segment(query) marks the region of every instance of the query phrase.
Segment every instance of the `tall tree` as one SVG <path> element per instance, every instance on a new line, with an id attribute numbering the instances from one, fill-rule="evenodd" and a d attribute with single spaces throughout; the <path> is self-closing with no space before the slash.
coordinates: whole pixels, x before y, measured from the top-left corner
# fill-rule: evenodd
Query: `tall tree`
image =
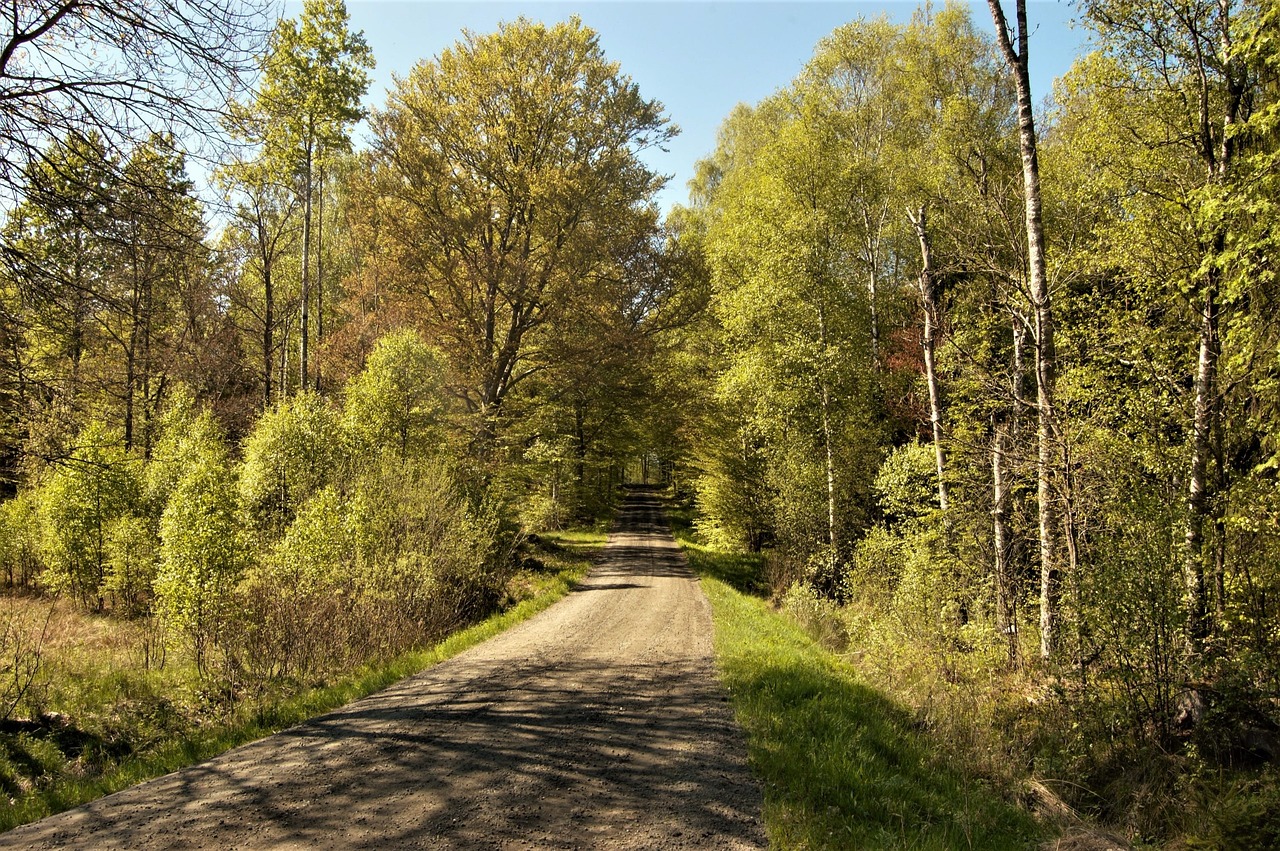
<path id="1" fill-rule="evenodd" d="M 202 280 L 208 275 L 208 256 L 202 212 L 185 171 L 185 160 L 168 137 L 158 136 L 135 149 L 121 170 L 121 178 L 110 207 L 111 226 L 104 234 L 110 246 L 111 268 L 104 294 L 103 329 L 119 348 L 123 377 L 119 393 L 123 408 L 123 437 L 126 450 L 138 444 L 148 453 L 153 440 L 152 424 L 160 406 L 172 359 L 191 330 L 188 326 Z"/>
<path id="2" fill-rule="evenodd" d="M 274 173 L 265 159 L 236 162 L 225 167 L 219 175 L 226 189 L 234 193 L 232 225 L 224 235 L 224 244 L 237 258 L 232 303 L 247 313 L 261 343 L 260 377 L 264 411 L 271 406 L 273 385 L 285 392 L 285 385 L 274 381 L 277 350 L 288 343 L 277 336 L 283 326 L 279 316 L 284 262 L 294 247 L 296 236 L 297 199 L 290 182 Z"/>
<path id="3" fill-rule="evenodd" d="M 1233 0 L 1197 0 L 1172 7 L 1143 0 L 1091 0 L 1083 4 L 1088 22 L 1099 32 L 1104 60 L 1091 65 L 1094 86 L 1105 80 L 1119 95 L 1096 94 L 1095 102 L 1130 137 L 1120 147 L 1135 197 L 1129 208 L 1144 207 L 1182 225 L 1174 239 L 1161 238 L 1168 247 L 1163 274 L 1178 284 L 1194 315 L 1195 341 L 1189 380 L 1191 388 L 1183 556 L 1183 588 L 1186 648 L 1193 661 L 1199 657 L 1210 630 L 1208 575 L 1224 573 L 1223 516 L 1213 506 L 1221 505 L 1227 472 L 1222 443 L 1225 392 L 1220 375 L 1224 348 L 1223 329 L 1246 317 L 1255 285 L 1243 272 L 1254 249 L 1240 242 L 1261 199 L 1253 188 L 1261 175 L 1246 169 L 1246 152 L 1266 148 L 1262 137 L 1249 138 L 1249 125 L 1255 106 L 1266 102 L 1258 87 L 1259 66 L 1242 44 L 1260 14 L 1255 4 Z M 1156 223 L 1146 214 L 1116 224 L 1121 233 Z M 1205 533 L 1209 521 L 1217 526 L 1212 535 Z"/>
<path id="4" fill-rule="evenodd" d="M 304 0 L 302 16 L 296 20 L 283 18 L 277 26 L 263 64 L 264 81 L 255 106 L 257 121 L 247 125 L 258 128 L 266 157 L 296 182 L 302 215 L 299 370 L 301 387 L 308 387 L 312 359 L 310 306 L 313 298 L 322 294 L 323 282 L 312 278 L 314 213 L 313 208 L 318 188 L 322 192 L 327 157 L 350 148 L 350 127 L 365 116 L 359 102 L 369 85 L 368 71 L 375 61 L 362 33 L 349 32 L 349 17 L 344 0 Z M 320 389 L 320 374 L 317 366 L 314 377 L 316 390 Z M 324 250 L 317 239 L 316 252 Z"/>
<path id="5" fill-rule="evenodd" d="M 28 309 L 23 312 L 27 353 L 14 361 L 30 391 L 26 404 L 45 409 L 62 408 L 78 416 L 90 412 L 116 417 L 126 448 L 150 446 L 149 426 L 184 343 L 192 343 L 193 323 L 199 324 L 208 297 L 202 285 L 209 275 L 201 212 L 184 168 L 184 159 L 167 137 L 157 136 L 134 149 L 123 163 L 116 160 L 96 139 L 67 141 L 30 171 L 31 197 L 14 211 L 6 229 L 3 253 Z"/>
<path id="6" fill-rule="evenodd" d="M 1040 549 L 1040 655 L 1047 660 L 1052 656 L 1056 642 L 1059 570 L 1059 531 L 1055 477 L 1057 446 L 1055 394 L 1056 370 L 1055 327 L 1046 256 L 1034 105 L 1029 72 L 1029 27 L 1025 0 L 1015 0 L 1015 28 L 1011 27 L 1001 0 L 988 0 L 995 25 L 997 42 L 1013 77 L 1016 90 L 1019 137 L 1023 179 L 1028 278 L 1033 311 L 1038 428 L 1037 484 Z"/>
<path id="7" fill-rule="evenodd" d="M 551 27 L 521 19 L 487 35 L 471 34 L 433 60 L 420 63 L 391 92 L 386 109 L 373 115 L 380 202 L 365 205 L 380 211 L 400 267 L 401 286 L 420 306 L 423 329 L 452 363 L 452 388 L 474 418 L 472 433 L 482 456 L 492 449 L 508 394 L 555 359 L 555 352 L 538 344 L 538 334 L 552 322 L 571 323 L 581 310 L 609 299 L 609 282 L 616 278 L 618 245 L 630 243 L 640 222 L 653 224 L 652 199 L 665 180 L 642 164 L 638 153 L 673 136 L 659 104 L 642 98 L 636 85 L 605 57 L 595 33 L 575 18 Z"/>

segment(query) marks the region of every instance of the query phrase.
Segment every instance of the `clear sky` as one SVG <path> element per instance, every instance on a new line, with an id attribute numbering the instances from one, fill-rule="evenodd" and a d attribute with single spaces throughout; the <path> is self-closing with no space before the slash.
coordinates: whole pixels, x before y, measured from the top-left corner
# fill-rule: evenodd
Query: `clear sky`
<path id="1" fill-rule="evenodd" d="M 381 107 L 394 75 L 405 75 L 419 60 L 432 57 L 457 41 L 464 27 L 483 34 L 521 16 L 551 24 L 575 14 L 599 33 L 602 49 L 637 83 L 643 96 L 661 101 L 681 133 L 668 147 L 668 152 L 654 151 L 645 157 L 653 169 L 674 176 L 658 200 L 663 210 L 687 200 L 687 182 L 693 175 L 695 162 L 714 150 L 717 129 L 736 103 L 755 103 L 792 81 L 820 40 L 839 25 L 858 18 L 885 15 L 896 21 L 907 21 L 918 4 L 904 0 L 888 2 L 674 2 L 670 0 L 580 0 L 573 2 L 494 0 L 347 0 L 352 29 L 363 31 L 378 63 L 366 103 Z M 1039 100 L 1050 92 L 1052 80 L 1066 71 L 1085 43 L 1085 32 L 1071 26 L 1074 8 L 1062 0 L 1030 0 L 1028 8 L 1033 31 L 1031 46 L 1033 92 Z M 990 15 L 985 2 L 973 6 L 975 22 L 992 31 Z M 283 12 L 289 17 L 301 13 L 301 2 L 288 2 Z"/>

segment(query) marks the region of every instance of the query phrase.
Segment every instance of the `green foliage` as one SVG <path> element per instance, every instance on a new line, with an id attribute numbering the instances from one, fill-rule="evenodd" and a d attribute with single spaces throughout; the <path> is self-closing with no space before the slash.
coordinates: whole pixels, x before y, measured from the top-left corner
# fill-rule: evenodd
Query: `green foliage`
<path id="1" fill-rule="evenodd" d="M 365 115 L 359 103 L 369 84 L 368 71 L 375 63 L 362 33 L 351 33 L 348 28 L 349 17 L 344 0 L 305 0 L 300 18 L 279 20 L 263 64 L 264 82 L 257 105 L 259 130 L 266 142 L 267 155 L 285 164 L 292 173 L 301 174 L 311 169 L 310 158 L 323 148 L 340 149 L 348 146 L 347 128 Z"/>
<path id="2" fill-rule="evenodd" d="M 907 521 L 924 516 L 937 508 L 936 468 L 934 450 L 917 442 L 913 442 L 894 449 L 885 459 L 876 475 L 872 487 L 878 505 L 891 523 Z"/>
<path id="3" fill-rule="evenodd" d="M 814 643 L 800 627 L 762 601 L 741 594 L 716 577 L 721 560 L 740 557 L 690 549 L 691 561 L 701 571 L 715 619 L 717 656 L 739 721 L 747 731 L 751 761 L 766 783 L 765 822 L 771 843 L 783 847 L 828 848 L 952 848 L 956 847 L 1027 848 L 1039 838 L 1042 828 L 964 763 L 948 763 L 947 753 L 906 710 L 868 684 L 849 666 Z M 823 604 L 810 594 L 799 592 L 815 613 Z"/>
<path id="4" fill-rule="evenodd" d="M 448 362 L 449 391 L 466 402 L 479 454 L 492 453 L 510 395 L 545 371 L 569 364 L 575 373 L 592 368 L 592 358 L 576 356 L 607 342 L 610 358 L 617 355 L 615 330 L 638 324 L 655 298 L 657 214 L 648 203 L 666 180 L 643 164 L 639 153 L 674 136 L 659 103 L 642 98 L 636 85 L 605 57 L 597 35 L 575 18 L 550 26 L 520 18 L 489 34 L 469 33 L 434 59 L 422 61 L 392 88 L 386 109 L 373 113 L 375 185 L 363 208 L 377 213 L 397 289 L 412 307 L 417 322 Z M 588 381 L 572 389 L 587 395 L 595 392 Z"/>
<path id="5" fill-rule="evenodd" d="M 342 441 L 338 418 L 328 402 L 316 394 L 304 392 L 281 401 L 272 409 L 264 413 L 244 442 L 242 466 L 239 479 L 240 499 L 245 511 L 259 529 L 281 530 L 288 524 L 305 501 L 333 479 L 342 456 Z"/>
<path id="6" fill-rule="evenodd" d="M 43 565 L 41 559 L 41 533 L 38 492 L 34 489 L 25 489 L 16 496 L 0 503 L 0 567 L 3 571 L 5 586 L 9 588 L 33 588 Z"/>
<path id="7" fill-rule="evenodd" d="M 159 519 L 187 468 L 213 447 L 224 441 L 223 431 L 210 412 L 199 408 L 193 395 L 187 387 L 180 385 L 170 395 L 169 401 L 160 418 L 157 441 L 144 471 L 144 500 L 148 513 L 158 526 Z"/>
<path id="8" fill-rule="evenodd" d="M 343 428 L 358 453 L 371 456 L 390 451 L 400 458 L 425 456 L 439 449 L 443 437 L 442 424 L 444 401 L 442 391 L 444 366 L 438 353 L 428 347 L 417 332 L 406 329 L 384 335 L 374 347 L 362 372 L 350 380 L 345 389 L 346 398 L 342 419 Z"/>
<path id="9" fill-rule="evenodd" d="M 153 589 L 158 567 L 158 543 L 152 522 L 146 517 L 124 516 L 113 519 L 106 529 L 104 545 L 107 559 L 107 566 L 103 588 L 113 601 L 113 609 L 126 617 L 138 618 L 150 613 Z"/>
<path id="10" fill-rule="evenodd" d="M 101 424 L 94 424 L 78 436 L 76 451 L 51 472 L 39 491 L 40 512 L 42 527 L 42 558 L 47 567 L 40 577 L 44 585 L 56 593 L 69 593 L 81 606 L 102 608 L 108 562 L 107 535 L 111 522 L 134 511 L 141 500 L 137 463 L 123 452 L 116 436 Z"/>
<path id="11" fill-rule="evenodd" d="M 198 666 L 204 666 L 209 643 L 219 640 L 234 606 L 233 591 L 249 559 L 248 542 L 244 539 L 237 502 L 236 480 L 230 465 L 228 452 L 219 434 L 206 434 L 198 444 L 190 445 L 187 461 L 160 519 L 160 563 L 154 586 L 158 611 L 167 626 L 190 641 Z"/>
<path id="12" fill-rule="evenodd" d="M 767 539 L 772 527 L 771 502 L 766 482 L 766 459 L 747 425 L 739 424 L 732 430 L 727 422 L 717 430 L 705 429 L 700 447 L 699 465 L 702 471 L 695 482 L 699 515 L 697 526 L 700 535 L 709 542 L 725 548 L 744 548 L 758 552 Z"/>

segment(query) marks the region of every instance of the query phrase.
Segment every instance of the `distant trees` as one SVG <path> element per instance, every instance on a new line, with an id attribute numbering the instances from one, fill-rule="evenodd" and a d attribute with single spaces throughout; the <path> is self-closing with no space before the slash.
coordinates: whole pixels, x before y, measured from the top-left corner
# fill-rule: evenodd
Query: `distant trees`
<path id="1" fill-rule="evenodd" d="M 92 411 L 99 410 L 119 427 L 126 449 L 151 450 L 155 417 L 168 384 L 181 377 L 205 334 L 214 333 L 210 253 L 204 242 L 205 226 L 181 157 L 168 137 L 153 137 L 119 161 L 97 135 L 56 144 L 27 175 L 33 196 L 12 210 L 3 233 L 6 311 L 12 318 L 2 363 L 13 411 L 21 417 L 28 434 L 13 436 L 35 454 L 57 459 L 70 432 Z"/>

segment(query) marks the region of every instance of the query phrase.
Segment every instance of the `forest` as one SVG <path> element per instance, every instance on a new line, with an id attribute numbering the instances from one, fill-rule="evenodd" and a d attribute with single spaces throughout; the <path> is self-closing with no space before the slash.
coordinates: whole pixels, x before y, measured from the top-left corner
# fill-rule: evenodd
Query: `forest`
<path id="1" fill-rule="evenodd" d="M 155 730 L 171 715 L 233 713 L 433 642 L 511 603 L 512 577 L 540 563 L 543 537 L 606 521 L 624 481 L 661 483 L 697 545 L 745 556 L 758 591 L 904 706 L 962 762 L 1012 798 L 1043 798 L 1143 846 L 1257 848 L 1280 845 L 1280 343 L 1277 224 L 1280 214 L 1280 6 L 1257 0 L 1077 0 L 1094 48 L 1047 92 L 1030 91 L 1027 3 L 922 5 L 908 23 L 860 17 L 827 35 L 793 81 L 726 116 L 683 204 L 664 214 L 654 197 L 666 182 L 641 156 L 679 132 L 661 103 L 646 98 L 578 17 L 552 24 L 519 18 L 421 61 L 371 110 L 362 106 L 375 58 L 341 0 L 305 0 L 300 16 L 275 21 L 265 4 L 195 0 L 184 4 L 18 3 L 0 52 L 0 194 L 0 723 L 0 798 L 25 795 L 22 726 L 60 714 L 44 646 L 55 611 L 110 625 L 140 672 L 113 685 Z"/>

